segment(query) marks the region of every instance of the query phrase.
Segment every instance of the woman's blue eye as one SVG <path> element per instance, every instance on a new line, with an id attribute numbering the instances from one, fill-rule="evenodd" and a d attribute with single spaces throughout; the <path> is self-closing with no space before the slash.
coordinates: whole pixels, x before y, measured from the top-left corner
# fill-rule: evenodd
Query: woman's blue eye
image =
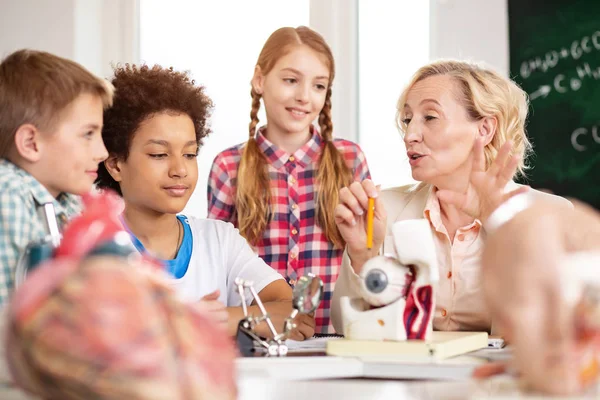
<path id="1" fill-rule="evenodd" d="M 412 118 L 404 118 L 402 121 L 403 124 L 408 125 L 410 123 L 411 119 Z"/>
<path id="2" fill-rule="evenodd" d="M 426 121 L 430 121 L 436 119 L 436 117 L 432 116 L 426 116 L 425 119 Z"/>

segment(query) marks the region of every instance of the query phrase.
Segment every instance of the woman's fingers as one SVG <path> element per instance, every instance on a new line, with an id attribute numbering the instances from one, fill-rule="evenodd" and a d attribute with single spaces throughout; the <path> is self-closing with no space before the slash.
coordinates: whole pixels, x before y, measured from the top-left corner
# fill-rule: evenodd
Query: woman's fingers
<path id="1" fill-rule="evenodd" d="M 366 179 L 361 182 L 361 185 L 363 189 L 363 190 L 367 196 L 368 197 L 375 198 L 379 197 L 380 187 L 375 185 L 370 179 Z M 367 202 L 368 204 L 368 199 Z"/>
<path id="2" fill-rule="evenodd" d="M 339 193 L 339 203 L 334 210 L 334 217 L 337 224 L 345 224 L 349 226 L 355 226 L 360 218 L 365 218 L 368 207 L 369 198 L 375 198 L 375 216 L 381 220 L 385 220 L 386 214 L 382 201 L 378 198 L 380 190 L 371 180 L 367 179 L 362 182 L 354 182 L 348 187 L 342 188 Z"/>
<path id="3" fill-rule="evenodd" d="M 512 141 L 507 141 L 499 150 L 497 155 L 495 159 L 491 164 L 488 170 L 488 175 L 492 177 L 497 177 L 500 173 L 505 167 L 510 157 L 510 152 L 512 148 Z"/>
<path id="4" fill-rule="evenodd" d="M 334 217 L 336 224 L 340 225 L 341 224 L 346 224 L 350 226 L 355 226 L 357 221 L 356 220 L 354 212 L 346 206 L 342 204 L 338 204 L 334 210 Z"/>
<path id="5" fill-rule="evenodd" d="M 508 160 L 503 168 L 499 172 L 497 176 L 497 185 L 502 188 L 503 188 L 507 185 L 509 181 L 511 181 L 516 173 L 518 166 L 520 158 L 516 156 L 511 156 Z"/>
<path id="6" fill-rule="evenodd" d="M 356 215 L 361 216 L 364 214 L 364 210 L 361 204 L 354 193 L 357 189 L 352 190 L 352 184 L 351 187 L 346 187 L 341 189 L 339 195 L 339 202 L 344 205 L 349 209 Z M 356 183 L 359 187 L 360 187 L 360 184 Z"/>
<path id="7" fill-rule="evenodd" d="M 363 215 L 368 206 L 368 196 L 361 183 L 357 182 L 353 182 L 349 187 L 350 191 L 355 199 L 357 203 L 356 208 L 352 208 L 357 215 Z"/>

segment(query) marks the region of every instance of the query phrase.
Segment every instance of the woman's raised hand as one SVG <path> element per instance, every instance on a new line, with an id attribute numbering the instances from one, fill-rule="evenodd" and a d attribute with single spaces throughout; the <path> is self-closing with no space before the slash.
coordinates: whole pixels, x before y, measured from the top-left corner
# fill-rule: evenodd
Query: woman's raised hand
<path id="1" fill-rule="evenodd" d="M 512 142 L 508 141 L 501 147 L 496 158 L 486 171 L 483 141 L 478 138 L 474 146 L 474 156 L 472 169 L 467 189 L 464 193 L 448 190 L 438 190 L 437 195 L 439 200 L 453 205 L 472 217 L 484 222 L 498 206 L 510 198 L 529 189 L 526 185 L 509 192 L 505 192 L 506 185 L 511 181 L 516 172 L 519 161 L 518 157 L 510 154 Z"/>
<path id="2" fill-rule="evenodd" d="M 348 252 L 355 272 L 359 273 L 364 263 L 378 253 L 383 243 L 385 237 L 387 218 L 382 202 L 379 196 L 379 189 L 371 180 L 367 179 L 362 182 L 354 182 L 348 187 L 341 188 L 339 196 L 339 202 L 334 211 L 335 221 L 340 232 L 346 243 Z M 373 224 L 373 242 L 371 250 L 367 248 L 367 224 L 368 206 L 370 197 L 375 199 L 374 203 Z"/>

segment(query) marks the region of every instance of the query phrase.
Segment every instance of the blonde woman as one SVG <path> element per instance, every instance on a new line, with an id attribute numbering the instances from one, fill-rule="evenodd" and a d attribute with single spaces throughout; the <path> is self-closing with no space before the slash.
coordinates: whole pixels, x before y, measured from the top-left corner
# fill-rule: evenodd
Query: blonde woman
<path id="1" fill-rule="evenodd" d="M 513 82 L 486 68 L 473 63 L 460 61 L 437 61 L 419 69 L 401 95 L 397 107 L 397 123 L 403 138 L 413 177 L 419 184 L 400 187 L 379 192 L 371 180 L 351 184 L 340 191 L 340 201 L 335 210 L 335 219 L 339 230 L 346 243 L 346 250 L 332 302 L 332 321 L 337 331 L 342 330 L 339 300 L 341 296 L 357 296 L 359 274 L 366 261 L 377 254 L 394 252 L 390 230 L 395 221 L 422 218 L 429 220 L 434 239 L 440 273 L 432 325 L 437 330 L 460 330 L 491 331 L 491 321 L 480 282 L 480 260 L 486 236 L 486 228 L 482 223 L 489 216 L 488 205 L 527 189 L 512 182 L 513 176 L 526 170 L 525 160 L 531 146 L 526 136 L 525 127 L 528 106 L 526 93 Z M 369 197 L 375 197 L 374 247 L 367 251 L 364 216 Z M 559 201 L 570 207 L 570 203 L 562 198 L 529 189 L 529 195 Z M 487 196 L 477 197 L 473 184 L 485 183 Z"/>

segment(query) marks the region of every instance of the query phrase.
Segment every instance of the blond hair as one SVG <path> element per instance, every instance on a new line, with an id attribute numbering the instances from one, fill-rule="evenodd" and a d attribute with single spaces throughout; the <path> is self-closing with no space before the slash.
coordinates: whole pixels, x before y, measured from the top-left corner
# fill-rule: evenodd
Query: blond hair
<path id="1" fill-rule="evenodd" d="M 256 64 L 264 75 L 269 73 L 279 59 L 287 54 L 296 46 L 304 45 L 323 56 L 330 73 L 325 102 L 318 118 L 320 133 L 325 146 L 320 157 L 316 180 L 318 187 L 316 197 L 316 223 L 322 228 L 327 239 L 336 247 L 340 248 L 344 246 L 344 242 L 336 226 L 332 212 L 338 202 L 339 190 L 352 182 L 352 174 L 343 157 L 333 143 L 332 136 L 333 126 L 331 116 L 331 86 L 335 72 L 333 55 L 322 36 L 309 28 L 301 26 L 297 28 L 286 27 L 276 30 L 267 40 L 259 56 Z M 257 244 L 267 227 L 271 214 L 271 192 L 266 160 L 255 139 L 261 95 L 251 88 L 252 107 L 250 114 L 249 139 L 245 146 L 238 169 L 236 194 L 235 199 L 238 226 L 241 234 L 252 244 Z"/>
<path id="2" fill-rule="evenodd" d="M 401 133 L 406 133 L 406 126 L 403 115 L 408 93 L 415 84 L 429 77 L 437 75 L 446 75 L 452 77 L 456 83 L 458 100 L 465 108 L 469 117 L 475 121 L 488 117 L 495 118 L 497 122 L 496 132 L 490 143 L 484 149 L 486 168 L 490 166 L 503 144 L 509 140 L 513 142 L 512 154 L 519 157 L 518 173 L 523 175 L 527 168 L 526 159 L 532 148 L 531 144 L 526 135 L 525 128 L 528 109 L 528 98 L 526 93 L 515 83 L 511 80 L 503 77 L 493 70 L 471 62 L 452 60 L 439 60 L 422 67 L 416 72 L 398 100 L 396 122 Z"/>
<path id="3" fill-rule="evenodd" d="M 6 57 L 0 65 L 0 157 L 6 158 L 13 147 L 15 134 L 19 127 L 29 123 L 41 130 L 49 131 L 55 129 L 62 116 L 62 112 L 82 93 L 91 93 L 97 95 L 101 98 L 104 108 L 109 107 L 112 103 L 114 88 L 109 82 L 94 75 L 77 63 L 45 52 L 29 50 L 19 50 Z"/>

